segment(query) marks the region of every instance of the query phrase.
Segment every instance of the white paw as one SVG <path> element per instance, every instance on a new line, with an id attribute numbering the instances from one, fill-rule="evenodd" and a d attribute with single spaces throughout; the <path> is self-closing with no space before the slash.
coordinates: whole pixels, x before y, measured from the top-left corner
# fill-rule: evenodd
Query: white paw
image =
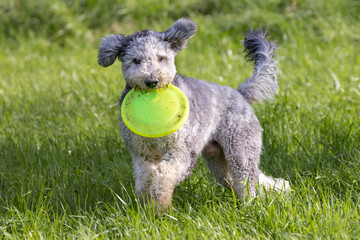
<path id="1" fill-rule="evenodd" d="M 259 178 L 259 185 L 266 188 L 266 190 L 274 190 L 278 192 L 280 192 L 287 191 L 291 189 L 289 182 L 283 179 L 279 178 L 273 178 L 269 176 L 267 176 L 262 173 L 260 173 Z"/>

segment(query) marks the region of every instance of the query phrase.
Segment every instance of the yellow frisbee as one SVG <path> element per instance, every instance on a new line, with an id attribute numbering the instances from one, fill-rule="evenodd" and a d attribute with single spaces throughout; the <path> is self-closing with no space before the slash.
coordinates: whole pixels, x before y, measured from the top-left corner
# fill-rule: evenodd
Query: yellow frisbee
<path id="1" fill-rule="evenodd" d="M 162 137 L 170 134 L 176 131 L 184 124 L 188 117 L 189 113 L 189 105 L 187 97 L 180 89 L 170 83 L 167 89 L 158 89 L 145 92 L 130 90 L 123 100 L 121 107 L 121 115 L 124 122 L 129 129 L 138 135 L 151 138 Z"/>

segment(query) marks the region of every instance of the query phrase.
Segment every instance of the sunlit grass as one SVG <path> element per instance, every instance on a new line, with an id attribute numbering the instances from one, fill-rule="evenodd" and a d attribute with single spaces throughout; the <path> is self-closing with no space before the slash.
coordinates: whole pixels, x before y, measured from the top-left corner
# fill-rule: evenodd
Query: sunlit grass
<path id="1" fill-rule="evenodd" d="M 64 2 L 55 4 L 42 27 L 28 14 L 35 9 L 31 4 L 48 4 L 43 2 L 23 4 L 23 11 L 15 4 L 10 13 L 5 11 L 0 18 L 1 26 L 7 26 L 6 30 L 2 29 L 0 56 L 0 237 L 7 239 L 65 239 L 69 238 L 130 239 L 208 238 L 227 239 L 255 238 L 259 239 L 318 238 L 332 239 L 359 238 L 360 174 L 360 76 L 358 47 L 360 38 L 359 4 L 355 1 L 296 1 L 292 3 L 273 1 L 215 1 L 184 1 L 171 4 L 163 0 L 160 16 L 155 4 L 125 1 L 119 11 L 111 10 L 111 6 L 74 1 L 73 11 Z M 278 44 L 277 57 L 280 71 L 279 76 L 280 88 L 274 102 L 253 105 L 263 128 L 263 150 L 261 167 L 264 172 L 275 177 L 283 177 L 291 182 L 293 190 L 290 195 L 279 195 L 250 199 L 245 202 L 238 202 L 231 193 L 217 184 L 201 158 L 193 174 L 175 189 L 172 208 L 162 217 L 156 217 L 140 205 L 133 192 L 134 183 L 130 156 L 124 145 L 119 128 L 118 100 L 124 87 L 119 61 L 107 69 L 97 66 L 97 49 L 100 37 L 108 34 L 123 33 L 128 34 L 146 27 L 160 31 L 169 27 L 176 18 L 183 16 L 191 17 L 198 23 L 199 31 L 176 60 L 178 73 L 236 87 L 252 73 L 252 66 L 243 57 L 241 42 L 247 30 L 261 25 Z M 28 30 L 8 16 L 29 21 Z M 65 30 L 66 21 L 72 22 Z"/>

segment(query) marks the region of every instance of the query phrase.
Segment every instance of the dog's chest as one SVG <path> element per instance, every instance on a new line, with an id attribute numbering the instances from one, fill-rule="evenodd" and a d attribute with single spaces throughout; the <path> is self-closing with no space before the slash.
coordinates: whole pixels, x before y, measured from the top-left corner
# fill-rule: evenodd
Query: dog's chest
<path id="1" fill-rule="evenodd" d="M 128 148 L 132 153 L 145 158 L 146 160 L 153 161 L 161 161 L 164 155 L 169 153 L 169 151 L 173 151 L 181 148 L 181 143 L 184 142 L 180 139 L 179 134 L 175 133 L 163 137 L 157 138 L 148 138 L 140 136 L 134 133 L 128 129 L 122 120 L 120 124 L 123 138 Z"/>

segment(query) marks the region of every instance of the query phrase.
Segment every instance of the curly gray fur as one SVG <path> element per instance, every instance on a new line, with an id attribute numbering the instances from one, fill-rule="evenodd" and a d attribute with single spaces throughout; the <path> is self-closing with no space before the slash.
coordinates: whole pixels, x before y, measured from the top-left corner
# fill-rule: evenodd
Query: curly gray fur
<path id="1" fill-rule="evenodd" d="M 244 43 L 246 55 L 250 61 L 254 61 L 255 63 L 253 75 L 250 79 L 246 79 L 246 82 L 239 86 L 238 91 L 244 96 L 246 100 L 250 103 L 257 101 L 262 102 L 263 99 L 267 100 L 271 100 L 275 94 L 278 87 L 277 78 L 278 69 L 275 62 L 273 61 L 275 44 L 266 40 L 266 33 L 262 32 L 262 30 L 257 30 L 257 31 L 248 33 L 244 39 Z"/>
<path id="2" fill-rule="evenodd" d="M 122 44 L 124 37 L 121 33 L 117 35 L 111 35 L 101 39 L 101 44 L 99 48 L 98 60 L 98 64 L 104 67 L 107 67 L 113 64 L 120 53 L 121 52 Z"/>
<path id="3" fill-rule="evenodd" d="M 131 154 L 135 179 L 135 193 L 144 203 L 151 202 L 150 197 L 163 211 L 170 205 L 174 188 L 190 175 L 196 164 L 198 157 L 202 152 L 210 170 L 218 181 L 226 187 L 233 188 L 237 196 L 243 199 L 246 194 L 246 182 L 248 182 L 250 196 L 255 195 L 255 187 L 257 183 L 280 190 L 288 189 L 289 185 L 287 181 L 280 179 L 273 179 L 264 175 L 259 168 L 259 164 L 262 144 L 261 137 L 262 129 L 249 103 L 258 100 L 271 98 L 276 88 L 276 64 L 272 61 L 274 45 L 266 41 L 264 32 L 255 32 L 247 35 L 244 42 L 249 58 L 255 60 L 255 69 L 253 77 L 244 84 L 240 86 L 238 91 L 226 86 L 222 86 L 196 79 L 184 77 L 176 73 L 175 60 L 176 54 L 185 47 L 188 40 L 196 33 L 197 27 L 192 20 L 181 19 L 175 22 L 166 32 L 156 32 L 148 30 L 137 32 L 129 36 L 117 35 L 112 35 L 102 40 L 99 50 L 99 64 L 103 66 L 110 66 L 118 56 L 122 64 L 123 75 L 126 82 L 126 87 L 120 100 L 121 106 L 124 96 L 133 88 L 146 91 L 149 87 L 144 83 L 149 79 L 156 82 L 156 87 L 161 88 L 170 83 L 182 90 L 189 100 L 190 111 L 188 119 L 182 127 L 173 133 L 159 138 L 148 138 L 140 136 L 128 129 L 120 116 L 120 127 L 125 143 Z"/>
<path id="4" fill-rule="evenodd" d="M 182 18 L 177 21 L 165 32 L 164 33 L 163 40 L 171 43 L 171 47 L 174 49 L 178 52 L 182 50 L 186 44 L 187 40 L 191 38 L 197 31 L 197 25 L 192 21 Z"/>

